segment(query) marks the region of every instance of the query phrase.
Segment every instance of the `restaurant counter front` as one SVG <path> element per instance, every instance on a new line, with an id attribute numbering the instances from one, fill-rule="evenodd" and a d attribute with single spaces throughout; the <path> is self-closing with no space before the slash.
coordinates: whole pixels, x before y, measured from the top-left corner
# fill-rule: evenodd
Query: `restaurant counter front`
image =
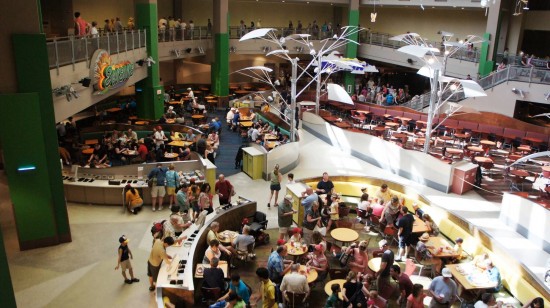
<path id="1" fill-rule="evenodd" d="M 151 204 L 150 190 L 147 184 L 147 176 L 152 169 L 156 167 L 157 163 L 150 163 L 148 164 L 136 164 L 107 168 L 87 168 L 75 167 L 74 173 L 63 173 L 63 180 L 65 191 L 65 197 L 67 202 L 108 205 L 122 205 L 124 202 L 124 189 L 127 184 L 131 184 L 135 188 L 139 190 L 145 204 Z M 198 160 L 165 162 L 162 163 L 164 167 L 168 168 L 170 164 L 174 164 L 176 172 L 182 171 L 187 183 L 193 177 L 198 184 L 207 181 L 213 188 L 216 180 L 216 167 L 210 161 L 200 158 Z"/>
<path id="2" fill-rule="evenodd" d="M 257 209 L 257 203 L 239 196 L 236 200 L 232 202 L 233 206 L 230 207 L 218 208 L 206 217 L 204 225 L 200 226 L 193 224 L 183 232 L 181 236 L 187 236 L 186 240 L 182 241 L 181 245 L 176 244 L 166 249 L 168 255 L 173 258 L 170 266 L 163 262 L 156 283 L 156 296 L 157 306 L 160 308 L 164 307 L 164 301 L 168 300 L 177 307 L 193 307 L 195 300 L 200 300 L 200 289 L 202 282 L 202 278 L 197 278 L 197 265 L 201 264 L 206 250 L 208 246 L 206 240 L 210 225 L 213 221 L 217 221 L 220 225 L 221 230 L 228 230 L 239 231 L 241 228 L 241 222 L 243 218 L 253 216 Z M 198 276 L 203 276 L 201 272 Z"/>

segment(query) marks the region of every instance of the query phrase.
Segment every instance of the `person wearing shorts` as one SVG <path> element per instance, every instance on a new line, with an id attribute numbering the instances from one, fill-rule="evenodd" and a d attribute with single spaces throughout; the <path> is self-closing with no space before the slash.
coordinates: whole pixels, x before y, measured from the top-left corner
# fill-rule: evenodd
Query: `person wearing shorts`
<path id="1" fill-rule="evenodd" d="M 163 209 L 162 203 L 163 205 L 163 199 L 166 193 L 165 187 L 166 177 L 167 168 L 163 167 L 161 163 L 158 163 L 156 168 L 152 169 L 148 176 L 149 181 L 153 181 L 154 185 L 151 187 L 152 207 L 152 211 L 156 211 L 155 207 L 158 199 L 158 211 Z"/>
<path id="2" fill-rule="evenodd" d="M 120 247 L 119 245 L 118 252 L 117 265 L 115 268 L 117 271 L 120 266 L 122 275 L 124 278 L 124 282 L 128 284 L 132 284 L 134 282 L 139 282 L 140 280 L 134 277 L 133 269 L 130 260 L 133 256 L 131 251 L 128 246 L 129 240 L 123 234 L 119 239 Z M 127 278 L 126 271 L 128 270 L 130 275 L 130 279 Z"/>
<path id="3" fill-rule="evenodd" d="M 172 257 L 166 254 L 166 248 L 173 245 L 175 241 L 172 237 L 167 237 L 163 240 L 157 239 L 155 240 L 148 260 L 147 267 L 147 274 L 149 278 L 150 285 L 149 290 L 154 292 L 156 282 L 160 269 L 162 262 L 165 261 L 169 265 L 170 265 Z"/>
<path id="4" fill-rule="evenodd" d="M 170 164 L 169 169 L 166 173 L 166 194 L 168 195 L 169 203 L 169 207 L 170 209 L 174 203 L 175 205 L 176 201 L 176 188 L 179 182 L 179 178 L 178 174 L 175 170 L 175 168 L 174 164 Z"/>
<path id="5" fill-rule="evenodd" d="M 280 184 L 282 180 L 282 176 L 280 171 L 279 170 L 279 166 L 280 165 L 276 164 L 273 171 L 271 172 L 270 177 L 271 181 L 270 188 L 270 195 L 269 200 L 267 206 L 269 209 L 273 195 L 275 195 L 274 200 L 274 206 L 277 207 L 278 194 L 281 188 Z"/>
<path id="6" fill-rule="evenodd" d="M 292 223 L 293 219 L 293 215 L 296 211 L 293 210 L 292 205 L 292 196 L 287 194 L 284 198 L 283 203 L 279 206 L 278 213 L 279 237 L 279 239 L 285 240 L 288 236 L 288 231 Z"/>
<path id="7" fill-rule="evenodd" d="M 409 246 L 411 245 L 410 240 L 412 233 L 413 226 L 414 222 L 414 216 L 409 212 L 407 207 L 403 206 L 401 210 L 402 217 L 397 220 L 396 225 L 398 229 L 398 240 L 399 238 L 398 244 L 399 246 L 397 258 L 394 260 L 401 263 L 402 256 L 406 259 L 408 254 Z"/>

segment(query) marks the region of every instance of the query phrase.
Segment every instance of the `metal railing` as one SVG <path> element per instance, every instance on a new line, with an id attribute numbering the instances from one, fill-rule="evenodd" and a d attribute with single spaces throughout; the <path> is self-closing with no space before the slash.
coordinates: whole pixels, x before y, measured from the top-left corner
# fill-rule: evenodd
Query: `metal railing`
<path id="1" fill-rule="evenodd" d="M 415 96 L 409 101 L 399 106 L 407 107 L 417 111 L 421 111 L 429 105 L 430 101 L 430 93 L 428 92 L 419 96 Z"/>
<path id="2" fill-rule="evenodd" d="M 159 28 L 158 31 L 158 42 L 180 41 L 191 40 L 212 39 L 212 29 L 210 29 L 206 26 L 196 26 L 193 28 L 184 28 L 186 29 L 178 28 L 165 28 L 167 29 Z"/>
<path id="3" fill-rule="evenodd" d="M 485 77 L 479 80 L 478 82 L 483 89 L 487 89 L 495 86 L 501 83 L 508 81 L 516 81 L 532 83 L 550 84 L 550 69 L 543 69 L 537 68 L 533 66 L 528 67 L 524 66 L 508 66 L 507 68 L 500 71 L 496 71 Z"/>
<path id="4" fill-rule="evenodd" d="M 135 30 L 133 31 L 125 31 L 118 33 L 108 33 L 94 37 L 89 36 L 83 37 L 73 36 L 52 38 L 47 40 L 47 46 L 50 70 L 55 67 L 58 71 L 61 66 L 70 65 L 74 65 L 79 62 L 89 61 L 93 54 L 98 49 L 105 49 L 111 54 L 115 54 L 145 47 L 146 45 L 146 30 Z"/>
<path id="5" fill-rule="evenodd" d="M 506 59 L 508 64 L 510 65 L 517 66 L 521 66 L 522 64 L 522 55 L 515 55 L 499 53 L 496 57 L 496 63 L 500 63 L 505 59 Z M 543 69 L 548 67 L 550 61 L 546 59 L 531 59 L 529 63 L 536 67 L 534 68 L 539 68 Z M 528 59 L 523 59 L 524 61 L 528 61 Z"/>

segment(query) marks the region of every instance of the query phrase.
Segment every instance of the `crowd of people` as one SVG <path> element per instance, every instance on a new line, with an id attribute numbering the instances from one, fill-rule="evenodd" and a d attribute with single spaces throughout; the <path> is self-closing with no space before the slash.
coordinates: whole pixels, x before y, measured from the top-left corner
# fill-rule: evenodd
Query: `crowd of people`
<path id="1" fill-rule="evenodd" d="M 116 33 L 121 33 L 124 31 L 132 31 L 136 29 L 136 26 L 133 17 L 129 17 L 125 26 L 119 17 L 105 19 L 103 27 L 99 28 L 97 21 L 87 22 L 82 16 L 80 12 L 74 12 L 74 35 L 80 37 L 91 36 L 89 37 L 96 38 L 101 34 Z"/>

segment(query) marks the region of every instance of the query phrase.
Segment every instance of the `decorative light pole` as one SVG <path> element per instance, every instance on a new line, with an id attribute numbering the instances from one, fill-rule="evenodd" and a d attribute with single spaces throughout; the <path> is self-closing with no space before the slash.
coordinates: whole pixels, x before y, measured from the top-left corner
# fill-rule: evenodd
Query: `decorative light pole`
<path id="1" fill-rule="evenodd" d="M 251 39 L 261 39 L 275 45 L 276 49 L 267 53 L 266 56 L 275 56 L 287 60 L 291 63 L 291 93 L 290 106 L 291 110 L 290 129 L 290 140 L 295 142 L 295 136 L 296 124 L 295 120 L 296 116 L 296 98 L 301 94 L 314 82 L 321 82 L 320 74 L 327 73 L 322 68 L 316 69 L 312 75 L 308 70 L 314 66 L 318 66 L 321 63 L 324 56 L 350 43 L 360 45 L 355 41 L 348 38 L 364 29 L 352 26 L 341 27 L 341 34 L 320 41 L 316 50 L 309 34 L 293 34 L 286 37 L 278 38 L 275 28 L 263 28 L 254 30 L 244 35 L 239 41 L 245 41 Z M 298 65 L 299 58 L 290 56 L 289 51 L 284 44 L 291 41 L 304 46 L 312 58 L 305 67 Z M 268 72 L 265 67 L 249 67 L 236 72 L 247 76 L 256 75 L 250 71 L 260 69 L 263 73 L 263 77 L 268 77 L 269 81 L 267 81 L 263 78 L 259 79 L 270 85 L 274 90 L 278 92 L 275 86 L 266 73 Z M 298 90 L 297 85 L 298 80 L 306 75 L 312 79 L 302 89 Z M 318 100 L 320 93 L 318 91 L 316 101 L 316 113 L 319 109 Z M 320 83 L 318 87 L 320 90 Z"/>
<path id="2" fill-rule="evenodd" d="M 423 153 L 428 153 L 430 145 L 432 130 L 436 129 L 448 118 L 461 110 L 465 112 L 464 106 L 456 104 L 452 105 L 446 111 L 446 115 L 444 119 L 440 120 L 436 127 L 432 128 L 435 117 L 452 96 L 459 92 L 463 92 L 465 97 L 473 97 L 486 96 L 486 94 L 479 84 L 472 80 L 466 80 L 445 76 L 446 64 L 448 58 L 459 50 L 483 41 L 477 37 L 472 35 L 467 36 L 466 40 L 458 42 L 450 42 L 449 40 L 454 34 L 445 32 L 442 34 L 444 39 L 443 44 L 444 49 L 443 62 L 440 62 L 438 55 L 440 50 L 427 43 L 421 36 L 415 33 L 407 33 L 390 38 L 390 40 L 401 41 L 407 44 L 397 50 L 417 58 L 425 64 L 417 73 L 421 75 L 430 78 L 431 92 L 424 146 Z M 445 93 L 451 93 L 445 99 Z M 470 110 L 466 112 L 475 112 L 475 110 Z"/>

